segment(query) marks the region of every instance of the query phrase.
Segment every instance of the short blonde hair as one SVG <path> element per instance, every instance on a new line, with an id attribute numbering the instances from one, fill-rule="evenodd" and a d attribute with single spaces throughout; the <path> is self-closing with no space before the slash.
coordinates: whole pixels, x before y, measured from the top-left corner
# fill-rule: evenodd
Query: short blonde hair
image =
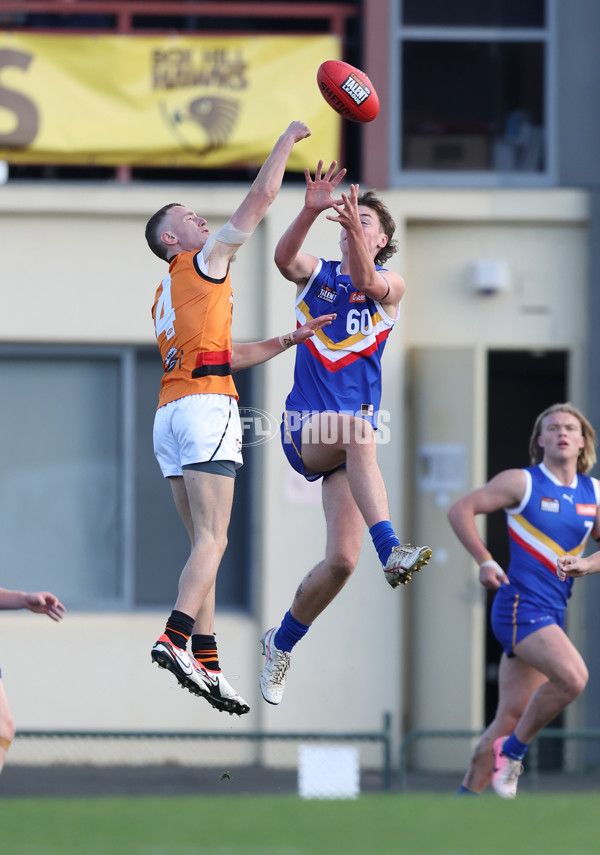
<path id="1" fill-rule="evenodd" d="M 543 449 L 538 443 L 538 439 L 541 434 L 543 420 L 548 416 L 558 412 L 564 412 L 572 415 L 579 420 L 584 438 L 584 447 L 581 449 L 577 463 L 577 473 L 586 474 L 595 464 L 597 459 L 595 447 L 596 443 L 595 431 L 589 422 L 581 412 L 570 403 L 559 403 L 551 406 L 538 415 L 534 425 L 529 444 L 529 453 L 532 466 L 539 464 L 543 458 Z"/>

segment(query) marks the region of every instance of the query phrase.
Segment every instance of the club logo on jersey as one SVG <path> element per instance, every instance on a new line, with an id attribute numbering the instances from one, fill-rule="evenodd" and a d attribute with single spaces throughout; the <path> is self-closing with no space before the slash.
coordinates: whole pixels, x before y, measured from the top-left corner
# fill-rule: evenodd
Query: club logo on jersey
<path id="1" fill-rule="evenodd" d="M 367 416 L 372 417 L 374 413 L 374 409 L 373 404 L 361 404 L 361 408 L 360 412 L 361 416 Z"/>
<path id="2" fill-rule="evenodd" d="M 164 360 L 164 369 L 166 373 L 172 371 L 177 365 L 179 357 L 177 348 L 174 347 L 169 349 Z"/>
<path id="3" fill-rule="evenodd" d="M 336 291 L 327 286 L 323 286 L 317 296 L 318 299 L 321 299 L 331 304 L 335 301 L 336 295 Z"/>
<path id="4" fill-rule="evenodd" d="M 366 302 L 366 296 L 364 293 L 358 292 L 353 292 L 350 297 L 350 302 L 354 303 L 365 302 Z"/>
<path id="5" fill-rule="evenodd" d="M 560 504 L 559 499 L 542 497 L 540 501 L 540 510 L 549 512 L 554 513 L 560 513 Z"/>
<path id="6" fill-rule="evenodd" d="M 596 516 L 597 512 L 597 506 L 594 504 L 590 504 L 576 503 L 576 512 L 578 515 L 591 516 Z"/>

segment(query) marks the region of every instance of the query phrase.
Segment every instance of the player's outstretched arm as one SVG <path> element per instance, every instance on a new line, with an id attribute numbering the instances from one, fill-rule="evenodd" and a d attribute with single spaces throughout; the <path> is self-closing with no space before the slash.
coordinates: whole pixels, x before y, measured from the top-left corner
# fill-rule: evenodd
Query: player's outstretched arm
<path id="1" fill-rule="evenodd" d="M 293 121 L 279 138 L 275 144 L 269 156 L 261 168 L 248 193 L 243 201 L 231 218 L 231 222 L 235 227 L 243 232 L 250 233 L 254 230 L 276 197 L 280 189 L 288 159 L 294 145 L 298 142 L 310 136 L 311 132 L 307 125 L 300 121 Z"/>
<path id="2" fill-rule="evenodd" d="M 395 272 L 388 270 L 384 273 L 377 271 L 373 257 L 388 243 L 387 235 L 381 232 L 377 248 L 369 246 L 364 234 L 362 218 L 375 216 L 369 213 L 360 212 L 358 207 L 359 185 L 353 183 L 350 187 L 350 195 L 342 193 L 342 202 L 334 205 L 335 214 L 327 215 L 327 219 L 338 223 L 345 231 L 345 247 L 342 233 L 342 250 L 347 252 L 349 271 L 353 286 L 373 299 L 389 306 L 388 313 L 393 314 L 403 295 L 406 287 L 403 278 Z"/>
<path id="3" fill-rule="evenodd" d="M 234 372 L 263 363 L 280 354 L 291 347 L 303 343 L 320 329 L 331 324 L 337 314 L 326 314 L 313 319 L 290 333 L 267 340 L 258 342 L 242 343 L 233 343 L 231 365 Z"/>
<path id="4" fill-rule="evenodd" d="M 300 252 L 309 231 L 320 213 L 341 202 L 333 198 L 333 193 L 346 173 L 346 169 L 342 168 L 336 172 L 337 162 L 333 161 L 323 175 L 323 161 L 319 160 L 313 180 L 309 168 L 305 169 L 306 190 L 304 205 L 301 211 L 281 237 L 275 249 L 275 263 L 284 277 L 300 286 L 305 285 L 316 267 L 318 260 L 314 255 Z"/>
<path id="5" fill-rule="evenodd" d="M 211 277 L 220 278 L 226 274 L 231 260 L 240 246 L 248 239 L 276 197 L 281 185 L 289 156 L 295 143 L 311 135 L 310 129 L 302 122 L 296 121 L 291 123 L 275 144 L 269 156 L 263 165 L 245 198 L 226 225 L 209 238 L 203 250 L 203 258 L 208 267 L 208 272 Z"/>
<path id="6" fill-rule="evenodd" d="M 4 589 L 0 589 L 0 609 L 13 610 L 26 608 L 35 613 L 46 614 L 53 620 L 58 621 L 62 619 L 63 615 L 66 610 L 64 605 L 59 601 L 57 597 L 49 592 L 34 592 L 30 593 Z"/>

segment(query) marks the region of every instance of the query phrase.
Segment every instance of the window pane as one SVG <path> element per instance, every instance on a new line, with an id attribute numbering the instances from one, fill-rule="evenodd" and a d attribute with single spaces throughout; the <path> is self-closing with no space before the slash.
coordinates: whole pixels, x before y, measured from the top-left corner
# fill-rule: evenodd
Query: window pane
<path id="1" fill-rule="evenodd" d="M 164 479 L 153 453 L 152 430 L 162 372 L 162 364 L 157 348 L 139 348 L 136 359 L 136 403 L 135 554 L 135 584 L 134 601 L 137 606 L 153 606 L 171 608 L 175 600 L 179 575 L 189 555 L 190 543 L 186 530 L 175 509 L 168 480 Z M 252 566 L 251 531 L 251 491 L 254 456 L 251 449 L 244 449 L 244 466 L 237 472 L 232 513 L 228 536 L 228 545 L 219 569 L 216 592 L 217 609 L 222 607 L 249 608 Z M 240 407 L 245 399 L 251 398 L 250 389 L 252 371 L 243 371 L 234 376 L 240 399 Z"/>
<path id="2" fill-rule="evenodd" d="M 477 26 L 526 27 L 543 27 L 545 23 L 545 0 L 451 0 L 402 0 L 403 18 L 404 25 L 421 26 Z"/>
<path id="3" fill-rule="evenodd" d="M 404 42 L 403 47 L 402 91 L 403 95 L 403 170 L 482 170 L 540 172 L 545 168 L 543 87 L 544 45 L 539 43 Z"/>
<path id="4" fill-rule="evenodd" d="M 122 597 L 119 554 L 121 540 L 118 479 L 120 468 L 120 365 L 117 359 L 54 358 L 0 355 L 0 398 L 7 403 L 0 425 L 0 561 L 3 587 L 32 590 L 52 590 L 69 608 L 114 606 Z"/>
<path id="5" fill-rule="evenodd" d="M 163 477 L 153 452 L 152 432 L 162 372 L 162 361 L 157 347 L 139 350 L 136 355 L 135 447 L 136 451 L 135 470 L 135 547 L 134 602 L 136 606 L 151 606 L 172 607 L 176 597 L 179 575 L 189 555 L 190 547 L 188 536 L 175 508 L 169 484 Z"/>

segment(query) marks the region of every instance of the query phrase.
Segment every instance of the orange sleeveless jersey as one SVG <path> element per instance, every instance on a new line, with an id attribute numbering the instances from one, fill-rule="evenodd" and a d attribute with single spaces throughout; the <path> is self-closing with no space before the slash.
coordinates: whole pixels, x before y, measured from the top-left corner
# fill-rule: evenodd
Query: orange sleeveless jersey
<path id="1" fill-rule="evenodd" d="M 239 399 L 231 373 L 231 325 L 233 302 L 229 271 L 222 281 L 205 277 L 196 265 L 197 251 L 177 254 L 171 261 L 168 274 L 157 289 L 152 315 L 164 370 L 159 398 L 159 407 L 187 395 L 207 393 L 224 394 Z"/>

